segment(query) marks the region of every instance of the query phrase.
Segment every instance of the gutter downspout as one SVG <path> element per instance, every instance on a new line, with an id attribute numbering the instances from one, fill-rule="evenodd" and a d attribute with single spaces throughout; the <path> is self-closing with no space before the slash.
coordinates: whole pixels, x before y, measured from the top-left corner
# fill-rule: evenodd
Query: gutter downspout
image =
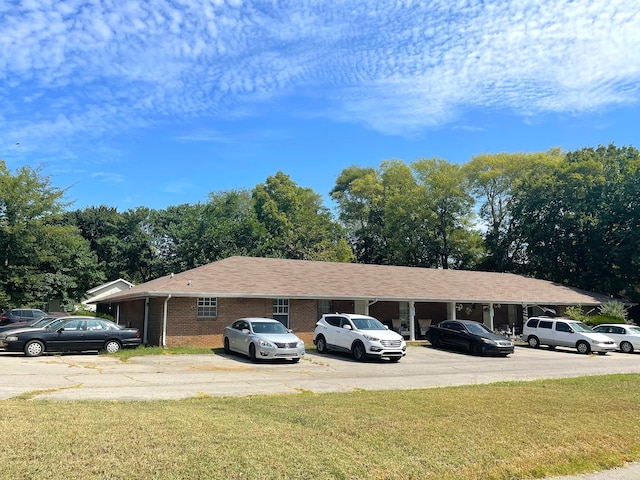
<path id="1" fill-rule="evenodd" d="M 164 303 L 163 321 L 163 325 L 162 340 L 161 345 L 162 347 L 166 347 L 166 337 L 167 323 L 167 319 L 168 301 L 172 298 L 172 294 L 169 294 Z"/>

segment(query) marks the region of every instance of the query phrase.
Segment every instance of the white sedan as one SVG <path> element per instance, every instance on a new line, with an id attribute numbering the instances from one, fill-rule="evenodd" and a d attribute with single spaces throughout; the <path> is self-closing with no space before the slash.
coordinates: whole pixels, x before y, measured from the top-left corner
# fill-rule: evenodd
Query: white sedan
<path id="1" fill-rule="evenodd" d="M 602 324 L 597 326 L 593 327 L 593 331 L 605 334 L 615 340 L 620 350 L 625 353 L 631 353 L 636 349 L 640 349 L 640 327 L 635 325 L 623 324 Z"/>
<path id="2" fill-rule="evenodd" d="M 224 329 L 224 349 L 225 353 L 237 352 L 248 356 L 251 361 L 255 362 L 260 359 L 289 359 L 297 363 L 305 354 L 305 343 L 277 320 L 265 318 L 243 318 L 236 321 Z"/>

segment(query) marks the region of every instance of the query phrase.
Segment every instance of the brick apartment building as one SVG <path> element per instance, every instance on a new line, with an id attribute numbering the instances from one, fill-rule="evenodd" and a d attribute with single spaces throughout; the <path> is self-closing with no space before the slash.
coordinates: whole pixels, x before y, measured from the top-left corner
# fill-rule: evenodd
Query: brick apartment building
<path id="1" fill-rule="evenodd" d="M 336 312 L 370 314 L 412 340 L 421 337 L 428 326 L 450 318 L 466 318 L 484 323 L 491 328 L 519 332 L 524 317 L 552 310 L 560 315 L 568 305 L 596 306 L 609 301 L 609 297 L 551 282 L 513 274 L 470 271 L 247 257 L 231 257 L 196 268 L 159 278 L 100 299 L 97 303 L 98 311 L 110 313 L 121 324 L 131 325 L 143 331 L 143 344 L 166 346 L 221 346 L 223 329 L 238 318 L 247 317 L 276 318 L 309 343 L 315 324 L 322 314 Z"/>

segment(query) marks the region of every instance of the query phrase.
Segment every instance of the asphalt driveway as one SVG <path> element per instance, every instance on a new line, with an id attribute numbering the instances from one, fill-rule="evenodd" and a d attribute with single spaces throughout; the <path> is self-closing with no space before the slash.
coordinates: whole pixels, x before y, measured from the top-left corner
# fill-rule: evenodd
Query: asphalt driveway
<path id="1" fill-rule="evenodd" d="M 123 363 L 117 358 L 90 353 L 46 356 L 31 358 L 18 354 L 0 353 L 0 367 L 2 374 L 0 385 L 0 399 L 7 399 L 27 393 L 36 399 L 66 400 L 142 400 L 179 399 L 197 396 L 241 396 L 259 394 L 350 391 L 357 389 L 375 390 L 425 388 L 467 384 L 491 383 L 500 381 L 571 377 L 615 373 L 640 373 L 640 354 L 579 355 L 574 350 L 517 348 L 515 354 L 508 357 L 476 357 L 461 353 L 438 350 L 428 346 L 410 346 L 406 357 L 398 363 L 376 362 L 357 363 L 346 355 L 329 353 L 324 356 L 312 351 L 297 365 L 286 362 L 252 364 L 242 356 L 221 354 L 140 356 Z"/>

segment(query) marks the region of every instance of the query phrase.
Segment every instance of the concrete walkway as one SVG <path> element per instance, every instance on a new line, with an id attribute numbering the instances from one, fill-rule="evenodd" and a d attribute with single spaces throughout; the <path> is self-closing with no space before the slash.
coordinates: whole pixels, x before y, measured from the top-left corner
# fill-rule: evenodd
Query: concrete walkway
<path id="1" fill-rule="evenodd" d="M 594 473 L 575 476 L 551 477 L 547 477 L 546 480 L 636 480 L 640 479 L 640 462 L 635 462 L 618 468 Z"/>

